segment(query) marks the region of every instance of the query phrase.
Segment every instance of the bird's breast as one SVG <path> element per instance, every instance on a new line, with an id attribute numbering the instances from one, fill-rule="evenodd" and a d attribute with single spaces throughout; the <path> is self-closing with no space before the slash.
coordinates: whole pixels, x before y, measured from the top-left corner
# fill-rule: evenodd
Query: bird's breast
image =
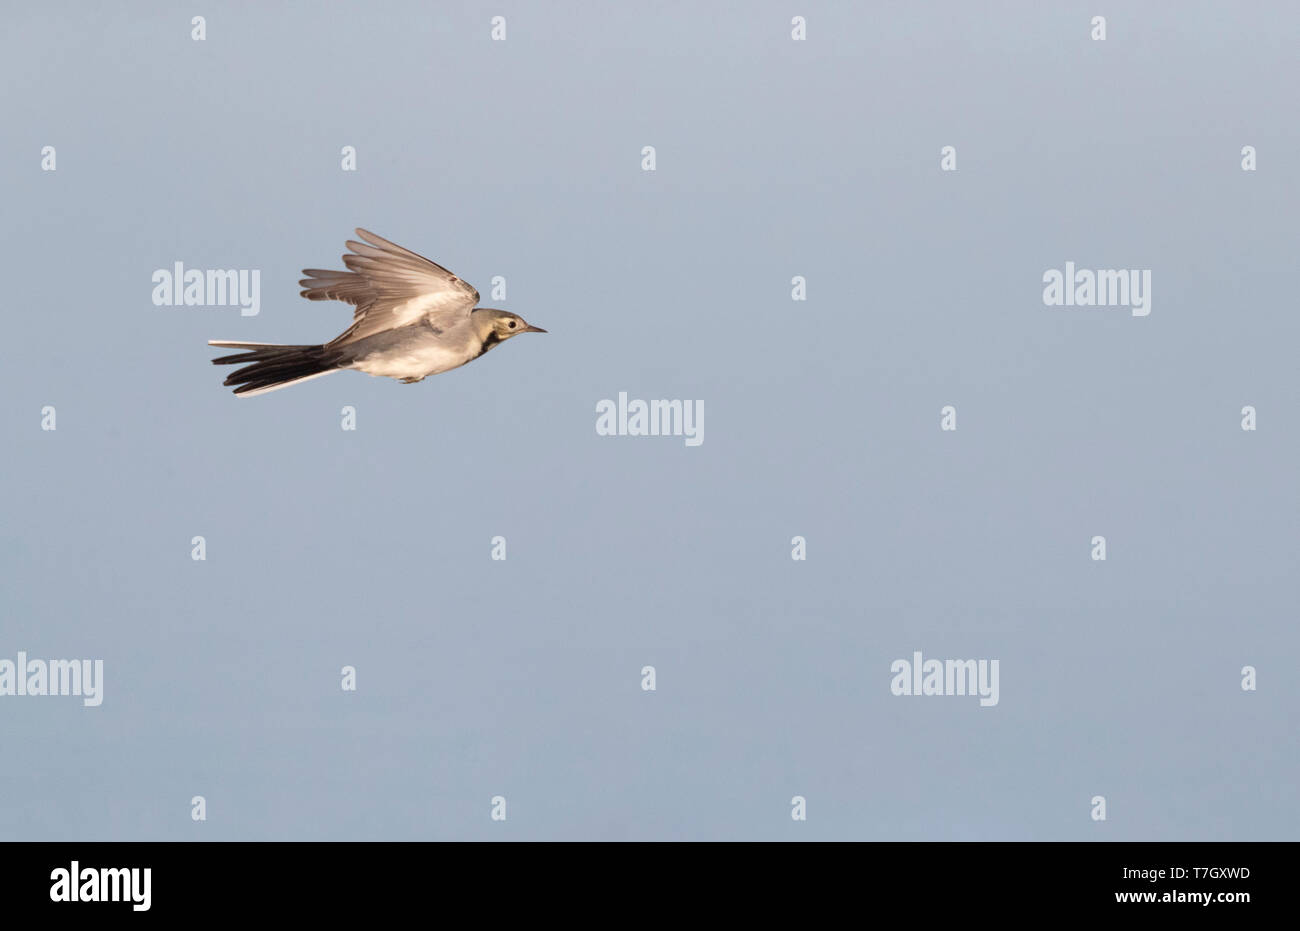
<path id="1" fill-rule="evenodd" d="M 359 347 L 351 367 L 371 375 L 398 378 L 414 378 L 437 374 L 456 368 L 475 358 L 479 354 L 477 342 L 463 339 L 447 339 L 448 334 L 435 335 L 426 328 L 423 332 L 408 334 L 395 334 L 370 347 Z"/>

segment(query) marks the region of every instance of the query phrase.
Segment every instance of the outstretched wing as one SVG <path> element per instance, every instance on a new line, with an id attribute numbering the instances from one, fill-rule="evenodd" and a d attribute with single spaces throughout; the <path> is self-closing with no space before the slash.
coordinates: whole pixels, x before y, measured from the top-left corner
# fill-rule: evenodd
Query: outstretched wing
<path id="1" fill-rule="evenodd" d="M 340 300 L 356 306 L 352 327 L 326 345 L 338 345 L 427 319 L 437 328 L 444 329 L 467 317 L 479 301 L 479 294 L 474 288 L 434 262 L 358 227 L 356 233 L 364 242 L 349 240 L 346 246 L 352 251 L 341 258 L 349 271 L 303 270 L 301 295 L 311 300 Z"/>

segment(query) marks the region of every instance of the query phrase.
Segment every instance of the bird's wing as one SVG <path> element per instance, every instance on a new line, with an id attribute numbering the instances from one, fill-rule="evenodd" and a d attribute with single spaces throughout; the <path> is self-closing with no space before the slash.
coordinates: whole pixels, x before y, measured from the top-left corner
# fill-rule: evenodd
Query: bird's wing
<path id="1" fill-rule="evenodd" d="M 303 270 L 301 295 L 311 300 L 340 300 L 355 305 L 354 323 L 328 345 L 336 345 L 428 319 L 436 328 L 444 329 L 468 316 L 480 299 L 474 288 L 434 262 L 358 227 L 356 233 L 364 242 L 349 240 L 346 245 L 352 251 L 341 258 L 350 271 Z"/>

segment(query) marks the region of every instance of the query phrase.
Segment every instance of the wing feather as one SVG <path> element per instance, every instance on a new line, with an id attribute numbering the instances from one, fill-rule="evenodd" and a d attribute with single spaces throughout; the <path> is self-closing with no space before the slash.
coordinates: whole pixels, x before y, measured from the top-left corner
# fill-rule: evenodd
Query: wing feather
<path id="1" fill-rule="evenodd" d="M 341 257 L 348 271 L 304 269 L 301 296 L 311 300 L 338 300 L 355 305 L 353 325 L 328 345 L 337 345 L 427 319 L 442 330 L 467 317 L 480 300 L 476 289 L 436 263 L 359 227 L 355 232 L 364 242 L 347 240 L 350 253 Z"/>

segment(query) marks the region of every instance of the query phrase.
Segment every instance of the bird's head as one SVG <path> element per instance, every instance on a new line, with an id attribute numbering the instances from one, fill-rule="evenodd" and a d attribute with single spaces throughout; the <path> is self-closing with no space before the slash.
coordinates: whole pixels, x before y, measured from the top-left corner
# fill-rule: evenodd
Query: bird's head
<path id="1" fill-rule="evenodd" d="M 475 314 L 483 317 L 485 337 L 495 342 L 500 342 L 518 334 L 527 332 L 546 333 L 544 329 L 530 325 L 523 318 L 516 314 L 498 309 L 483 308 L 475 310 Z"/>

